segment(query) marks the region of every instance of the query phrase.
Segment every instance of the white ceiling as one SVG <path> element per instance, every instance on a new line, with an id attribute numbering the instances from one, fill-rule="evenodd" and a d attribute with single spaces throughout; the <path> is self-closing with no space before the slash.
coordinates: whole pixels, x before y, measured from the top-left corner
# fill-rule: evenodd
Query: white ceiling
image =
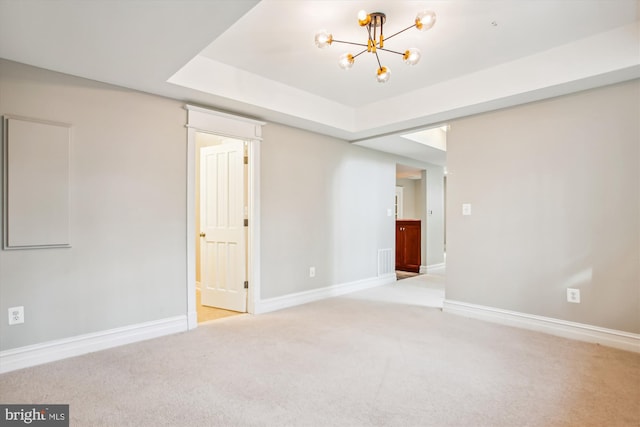
<path id="1" fill-rule="evenodd" d="M 0 57 L 74 75 L 170 97 L 331 135 L 365 146 L 437 164 L 445 164 L 444 153 L 400 137 L 396 134 L 439 125 L 453 118 L 630 79 L 640 77 L 639 1 L 633 0 L 459 0 L 440 1 L 174 0 L 157 1 L 147 0 L 0 0 Z M 369 54 L 360 55 L 351 71 L 342 71 L 337 65 L 337 57 L 350 49 L 337 43 L 323 50 L 314 47 L 314 32 L 325 27 L 336 39 L 363 42 L 365 34 L 355 17 L 359 9 L 384 12 L 387 16 L 385 31 L 387 35 L 411 25 L 417 12 L 429 8 L 437 13 L 437 24 L 426 33 L 412 29 L 388 41 L 386 47 L 397 51 L 416 46 L 424 53 L 421 62 L 414 67 L 405 66 L 397 55 L 381 52 L 381 62 L 392 70 L 391 80 L 385 84 L 375 82 L 376 60 Z"/>

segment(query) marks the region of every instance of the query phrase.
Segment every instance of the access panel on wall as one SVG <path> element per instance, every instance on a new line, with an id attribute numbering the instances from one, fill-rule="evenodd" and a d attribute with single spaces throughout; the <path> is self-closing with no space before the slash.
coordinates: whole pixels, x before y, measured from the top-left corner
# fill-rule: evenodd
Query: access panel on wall
<path id="1" fill-rule="evenodd" d="M 70 142 L 71 130 L 70 125 L 12 116 L 3 116 L 3 249 L 17 249 L 63 247 L 70 247 L 70 191 L 69 187 L 70 171 Z"/>

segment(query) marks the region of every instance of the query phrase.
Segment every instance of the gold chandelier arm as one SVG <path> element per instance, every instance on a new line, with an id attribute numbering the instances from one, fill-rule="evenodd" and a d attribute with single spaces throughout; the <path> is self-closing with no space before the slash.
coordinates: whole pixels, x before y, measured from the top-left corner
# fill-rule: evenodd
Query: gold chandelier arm
<path id="1" fill-rule="evenodd" d="M 377 51 L 373 52 L 375 53 L 376 59 L 378 63 L 379 67 L 380 70 L 382 67 L 381 63 L 379 59 L 378 53 Z"/>
<path id="2" fill-rule="evenodd" d="M 385 40 L 388 40 L 393 37 L 412 28 L 416 27 L 416 24 L 414 24 L 410 26 L 393 34 L 390 36 L 385 37 Z"/>
<path id="3" fill-rule="evenodd" d="M 404 56 L 404 53 L 391 50 L 384 48 L 382 49 L 378 49 L 386 52 L 388 52 Z"/>
<path id="4" fill-rule="evenodd" d="M 333 39 L 332 42 L 334 43 L 338 43 L 354 45 L 358 46 L 367 47 L 367 44 L 352 42 L 339 40 Z"/>
<path id="5" fill-rule="evenodd" d="M 354 59 L 364 53 L 367 52 L 367 49 L 365 49 L 360 52 L 354 55 L 353 56 Z"/>

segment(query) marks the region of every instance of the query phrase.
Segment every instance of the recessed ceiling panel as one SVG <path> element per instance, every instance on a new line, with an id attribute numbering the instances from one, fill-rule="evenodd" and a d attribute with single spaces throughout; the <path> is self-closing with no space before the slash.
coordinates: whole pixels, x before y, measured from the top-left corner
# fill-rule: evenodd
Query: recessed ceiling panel
<path id="1" fill-rule="evenodd" d="M 519 0 L 455 1 L 311 1 L 263 0 L 205 49 L 202 55 L 237 68 L 316 94 L 349 106 L 357 107 L 424 87 L 536 53 L 635 21 L 635 1 L 616 0 L 616 7 L 602 8 L 605 2 L 588 0 L 544 1 Z M 422 33 L 413 28 L 388 41 L 384 47 L 401 52 L 414 46 L 422 51 L 421 61 L 415 67 L 404 64 L 399 55 L 379 51 L 380 64 L 391 69 L 391 79 L 382 85 L 375 80 L 378 64 L 374 55 L 369 53 L 360 55 L 351 69 L 346 71 L 339 68 L 337 62 L 340 55 L 347 52 L 357 54 L 359 47 L 335 43 L 323 49 L 316 48 L 313 35 L 319 30 L 327 29 L 335 39 L 366 43 L 367 33 L 357 22 L 357 13 L 361 8 L 386 13 L 384 32 L 388 36 L 413 24 L 417 12 L 430 8 L 437 14 L 437 22 L 432 29 Z"/>

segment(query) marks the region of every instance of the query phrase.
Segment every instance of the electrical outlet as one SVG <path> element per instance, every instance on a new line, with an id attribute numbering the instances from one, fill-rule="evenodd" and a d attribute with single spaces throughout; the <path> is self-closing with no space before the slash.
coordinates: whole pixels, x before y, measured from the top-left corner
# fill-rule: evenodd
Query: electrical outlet
<path id="1" fill-rule="evenodd" d="M 24 323 L 24 308 L 23 306 L 20 306 L 16 307 L 12 307 L 8 309 L 8 313 L 9 325 L 13 325 L 20 324 Z"/>
<path id="2" fill-rule="evenodd" d="M 571 303 L 580 303 L 580 291 L 579 289 L 571 288 L 567 288 L 567 301 Z"/>
<path id="3" fill-rule="evenodd" d="M 309 277 L 311 278 L 315 277 L 315 272 L 316 274 L 315 267 L 310 267 L 309 270 Z"/>

